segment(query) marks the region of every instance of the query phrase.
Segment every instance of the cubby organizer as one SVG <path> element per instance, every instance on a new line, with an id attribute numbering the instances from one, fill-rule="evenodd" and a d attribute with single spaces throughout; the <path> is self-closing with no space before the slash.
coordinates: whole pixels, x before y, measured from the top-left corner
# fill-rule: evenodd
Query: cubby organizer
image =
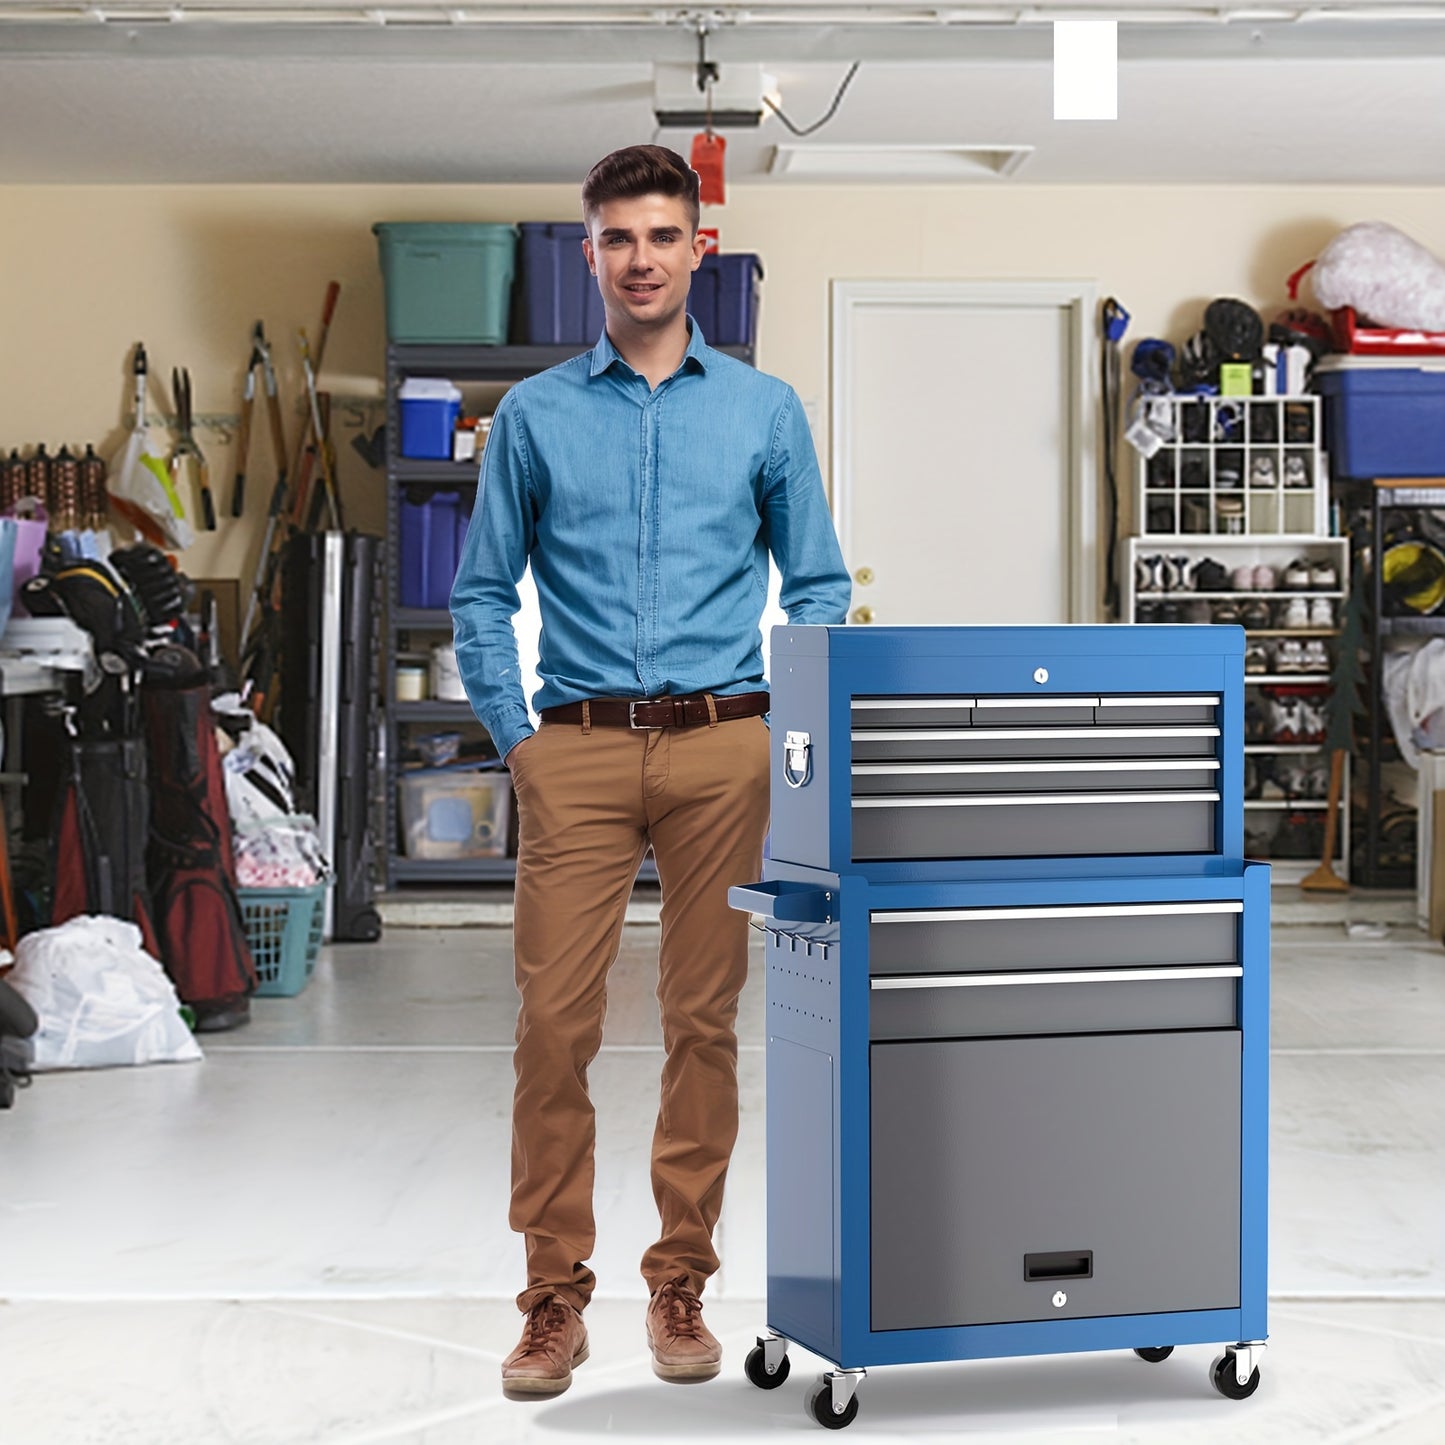
<path id="1" fill-rule="evenodd" d="M 1328 526 L 1328 472 L 1324 453 L 1320 397 L 1306 395 L 1269 397 L 1177 396 L 1158 398 L 1154 404 L 1166 417 L 1170 438 L 1150 458 L 1137 457 L 1136 519 L 1144 535 L 1320 535 Z"/>

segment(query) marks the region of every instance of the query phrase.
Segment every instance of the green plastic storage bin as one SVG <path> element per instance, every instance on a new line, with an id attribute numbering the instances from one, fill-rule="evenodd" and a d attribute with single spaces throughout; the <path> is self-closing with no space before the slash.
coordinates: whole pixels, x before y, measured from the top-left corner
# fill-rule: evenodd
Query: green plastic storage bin
<path id="1" fill-rule="evenodd" d="M 506 342 L 518 235 L 514 225 L 493 223 L 376 223 L 372 229 L 378 239 L 385 294 L 388 339 L 397 342 L 439 342 L 500 345 Z"/>

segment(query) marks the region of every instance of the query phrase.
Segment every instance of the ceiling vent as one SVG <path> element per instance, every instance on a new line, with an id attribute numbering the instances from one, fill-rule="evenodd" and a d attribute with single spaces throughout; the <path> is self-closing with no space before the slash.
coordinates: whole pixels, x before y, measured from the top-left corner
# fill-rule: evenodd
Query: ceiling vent
<path id="1" fill-rule="evenodd" d="M 1035 152 L 1032 145 L 915 145 L 781 144 L 775 147 L 769 166 L 769 174 L 802 180 L 929 182 L 966 181 L 1011 176 Z"/>

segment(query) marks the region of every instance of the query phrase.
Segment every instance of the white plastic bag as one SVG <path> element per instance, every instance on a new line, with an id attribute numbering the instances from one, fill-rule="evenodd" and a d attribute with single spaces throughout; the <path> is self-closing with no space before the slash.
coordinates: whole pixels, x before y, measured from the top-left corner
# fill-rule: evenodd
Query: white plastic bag
<path id="1" fill-rule="evenodd" d="M 29 934 L 20 940 L 9 982 L 25 997 L 40 1019 L 34 1039 L 34 1070 L 101 1067 L 201 1059 L 201 1051 L 180 1013 L 180 1001 L 160 964 L 143 950 L 141 931 L 135 924 L 105 916 L 82 915 L 58 926 Z"/>

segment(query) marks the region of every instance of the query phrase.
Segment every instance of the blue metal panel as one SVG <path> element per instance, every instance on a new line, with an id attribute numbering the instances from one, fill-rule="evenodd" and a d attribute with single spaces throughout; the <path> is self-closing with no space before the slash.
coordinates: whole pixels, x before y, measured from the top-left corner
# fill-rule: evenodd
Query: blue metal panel
<path id="1" fill-rule="evenodd" d="M 1264 864 L 1251 864 L 1244 870 L 1245 898 L 1243 953 L 1244 974 L 1240 982 L 1240 1017 L 1243 1031 L 1241 1173 L 1241 1341 L 1266 1339 L 1269 1057 L 1269 987 L 1270 868 Z"/>

